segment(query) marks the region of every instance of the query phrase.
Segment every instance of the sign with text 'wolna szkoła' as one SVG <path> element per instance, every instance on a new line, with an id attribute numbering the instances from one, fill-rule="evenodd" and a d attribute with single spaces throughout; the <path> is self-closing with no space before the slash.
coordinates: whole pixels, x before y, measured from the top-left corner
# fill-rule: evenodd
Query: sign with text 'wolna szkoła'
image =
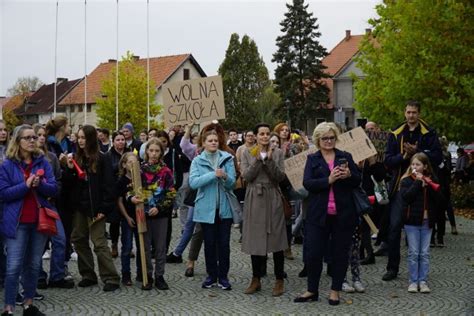
<path id="1" fill-rule="evenodd" d="M 377 152 L 371 141 L 367 136 L 364 130 L 360 127 L 359 127 L 340 135 L 337 142 L 336 147 L 341 150 L 351 153 L 353 159 L 356 164 L 361 161 L 377 154 Z M 314 147 L 306 151 L 285 160 L 285 172 L 294 189 L 297 191 L 303 188 L 303 182 L 304 170 L 307 158 L 308 155 L 318 151 Z"/>
<path id="2" fill-rule="evenodd" d="M 225 118 L 225 108 L 223 92 L 222 80 L 220 76 L 213 76 L 211 77 L 194 79 L 190 80 L 172 83 L 163 85 L 164 122 L 167 127 L 178 125 L 184 125 L 192 122 L 197 123 L 205 122 Z"/>

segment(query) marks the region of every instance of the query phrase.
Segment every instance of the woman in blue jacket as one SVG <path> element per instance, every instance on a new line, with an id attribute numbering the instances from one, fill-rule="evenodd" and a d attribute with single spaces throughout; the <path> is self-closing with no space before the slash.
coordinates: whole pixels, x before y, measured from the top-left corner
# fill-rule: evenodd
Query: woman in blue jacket
<path id="1" fill-rule="evenodd" d="M 339 132 L 335 124 L 325 122 L 318 125 L 313 132 L 313 141 L 319 150 L 315 153 L 308 156 L 304 172 L 303 185 L 309 193 L 309 205 L 305 222 L 304 259 L 308 271 L 307 290 L 303 295 L 295 298 L 294 302 L 305 302 L 318 300 L 318 290 L 322 267 L 323 257 L 327 255 L 331 258 L 332 282 L 329 300 L 329 305 L 339 305 L 339 295 L 348 265 L 348 258 L 352 235 L 358 220 L 353 199 L 351 198 L 353 189 L 360 185 L 360 174 L 350 154 L 339 150 L 335 148 Z"/>
<path id="2" fill-rule="evenodd" d="M 204 288 L 212 288 L 218 281 L 218 286 L 225 290 L 231 290 L 231 285 L 228 280 L 228 276 L 230 257 L 230 234 L 232 223 L 232 212 L 225 191 L 232 192 L 235 182 L 236 174 L 232 155 L 224 151 L 218 150 L 219 144 L 218 134 L 215 130 L 211 130 L 202 134 L 202 142 L 204 147 L 204 151 L 192 161 L 190 172 L 189 182 L 191 189 L 197 189 L 193 221 L 201 223 L 204 239 L 206 268 L 208 276 L 201 286 Z"/>
<path id="3" fill-rule="evenodd" d="M 24 293 L 24 315 L 43 315 L 36 307 L 32 305 L 41 266 L 41 260 L 47 236 L 37 232 L 38 216 L 38 204 L 45 207 L 52 208 L 47 199 L 57 196 L 57 184 L 51 167 L 37 146 L 37 136 L 30 125 L 21 125 L 15 129 L 7 150 L 7 158 L 0 167 L 0 199 L 3 203 L 3 216 L 0 228 L 3 235 L 7 257 L 5 284 L 5 305 L 4 314 L 13 313 L 19 282 L 21 274 Z M 42 176 L 37 175 L 40 168 L 45 172 Z"/>

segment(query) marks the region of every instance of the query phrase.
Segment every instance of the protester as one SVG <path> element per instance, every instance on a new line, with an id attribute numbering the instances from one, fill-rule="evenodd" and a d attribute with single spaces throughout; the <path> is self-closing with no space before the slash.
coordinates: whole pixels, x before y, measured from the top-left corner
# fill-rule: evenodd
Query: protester
<path id="1" fill-rule="evenodd" d="M 126 143 L 126 148 L 130 151 L 134 152 L 138 155 L 140 148 L 142 144 L 139 140 L 134 138 L 134 128 L 132 124 L 133 123 L 128 122 L 123 125 L 121 130 L 124 135 Z"/>
<path id="2" fill-rule="evenodd" d="M 469 158 L 467 154 L 463 148 L 459 147 L 457 150 L 457 155 L 458 157 L 456 161 L 455 172 L 455 180 L 460 183 L 467 183 L 469 179 L 467 170 L 469 165 Z"/>
<path id="3" fill-rule="evenodd" d="M 66 136 L 69 134 L 68 119 L 64 116 L 56 116 L 56 117 L 48 121 L 45 126 L 47 138 L 47 143 L 48 151 L 54 153 L 60 161 L 63 174 L 67 167 L 67 155 L 76 151 L 76 145 Z M 60 195 L 56 203 L 65 232 L 66 241 L 65 262 L 68 263 L 71 258 L 73 251 L 70 238 L 72 231 L 72 222 L 73 206 L 70 202 L 74 197 L 73 183 L 66 178 L 62 177 L 61 182 L 61 190 Z M 65 273 L 67 279 L 72 279 L 71 275 L 66 269 Z"/>
<path id="4" fill-rule="evenodd" d="M 74 281 L 70 279 L 65 279 L 65 267 L 67 267 L 67 262 L 65 262 L 66 238 L 63 225 L 60 219 L 56 221 L 57 231 L 57 235 L 53 236 L 50 238 L 52 246 L 50 260 L 50 273 L 49 282 L 47 282 L 47 274 L 41 266 L 40 274 L 37 287 L 42 290 L 47 287 L 54 288 L 74 288 Z M 46 133 L 45 128 L 38 124 L 33 127 L 38 138 L 37 143 L 38 148 L 43 151 L 45 158 L 51 165 L 58 189 L 58 192 L 56 196 L 59 196 L 61 189 L 61 183 L 62 171 L 58 159 L 55 154 L 48 151 L 46 144 Z M 50 199 L 51 204 L 55 204 L 56 199 Z"/>
<path id="5" fill-rule="evenodd" d="M 401 203 L 398 188 L 402 174 L 409 167 L 411 157 L 418 152 L 424 152 L 429 158 L 432 166 L 438 166 L 442 160 L 442 152 L 436 132 L 420 119 L 421 106 L 419 102 L 415 101 L 407 101 L 405 108 L 405 117 L 406 121 L 399 126 L 393 129 L 388 140 L 385 155 L 385 165 L 392 173 L 392 177 L 389 188 L 390 204 L 390 221 L 388 239 L 388 261 L 385 273 L 381 280 L 388 281 L 395 279 L 398 275 L 400 259 L 400 243 L 402 223 L 401 212 Z"/>
<path id="6" fill-rule="evenodd" d="M 6 153 L 8 145 L 9 135 L 8 130 L 6 124 L 3 120 L 0 120 L 0 166 L 6 159 Z M 2 288 L 4 283 L 5 272 L 6 266 L 6 259 L 4 251 L 0 251 L 0 288 Z M 0 236 L 0 249 L 4 248 L 3 240 Z M 1 210 L 4 208 L 0 199 L 0 219 L 1 217 Z"/>
<path id="7" fill-rule="evenodd" d="M 232 191 L 235 183 L 235 169 L 232 155 L 224 151 L 218 150 L 219 144 L 218 135 L 216 131 L 208 131 L 202 135 L 202 142 L 204 147 L 204 151 L 192 161 L 190 172 L 189 182 L 192 189 L 197 190 L 197 195 L 195 203 L 193 221 L 201 223 L 204 238 L 206 269 L 208 276 L 201 286 L 204 288 L 211 288 L 217 283 L 219 287 L 225 290 L 231 290 L 231 286 L 228 277 L 230 262 L 230 235 L 232 223 L 232 213 L 229 202 L 226 197 L 226 191 Z"/>
<path id="8" fill-rule="evenodd" d="M 172 210 L 176 192 L 173 185 L 174 182 L 172 172 L 163 161 L 163 155 L 166 149 L 159 139 L 153 137 L 147 143 L 145 150 L 145 158 L 141 168 L 144 200 L 142 201 L 134 197 L 130 201 L 135 204 L 144 202 L 147 226 L 147 231 L 145 241 L 145 248 L 149 280 L 149 284 L 144 284 L 144 289 L 149 289 L 151 285 L 153 272 L 155 277 L 155 286 L 160 290 L 168 290 L 169 287 L 164 278 L 166 258 L 166 240 L 168 225 L 168 218 Z M 153 270 L 152 259 L 155 259 L 155 267 Z"/>
<path id="9" fill-rule="evenodd" d="M 431 180 L 436 180 L 430 161 L 427 155 L 423 153 L 415 153 L 410 160 L 410 165 L 402 177 L 400 188 L 403 206 L 404 227 L 408 243 L 408 261 L 409 283 L 408 292 L 413 293 L 420 291 L 422 293 L 430 293 L 431 291 L 427 283 L 430 261 L 429 247 L 431 238 L 432 228 L 438 217 L 439 207 L 443 204 L 441 195 L 432 188 L 428 183 Z"/>
<path id="10" fill-rule="evenodd" d="M 107 193 L 104 198 L 108 199 L 107 203 L 112 206 L 111 210 L 107 216 L 107 222 L 110 223 L 109 231 L 109 235 L 112 243 L 111 248 L 112 259 L 118 257 L 118 242 L 120 234 L 120 225 L 121 217 L 119 213 L 118 206 L 116 203 L 117 197 L 116 192 L 114 189 L 117 183 L 119 176 L 118 177 L 119 169 L 119 162 L 122 156 L 127 150 L 125 146 L 125 138 L 123 133 L 119 131 L 120 132 L 114 132 L 112 136 L 112 147 L 104 155 L 104 181 Z"/>
<path id="11" fill-rule="evenodd" d="M 111 147 L 110 140 L 110 132 L 108 129 L 104 128 L 99 128 L 98 130 L 97 128 L 98 134 L 99 144 L 100 152 L 104 153 L 108 152 Z"/>
<path id="12" fill-rule="evenodd" d="M 139 163 L 136 155 L 130 152 L 122 154 L 119 164 L 119 178 L 117 185 L 118 206 L 122 217 L 121 224 L 121 231 L 122 229 L 121 240 L 122 245 L 121 252 L 122 285 L 131 286 L 132 284 L 130 261 L 133 245 L 133 239 L 135 236 L 136 246 L 136 250 L 140 249 L 139 238 L 136 223 L 136 212 L 135 205 L 130 200 L 133 195 L 132 178 L 131 173 L 132 163 Z M 141 260 L 140 255 L 136 255 L 136 262 L 137 276 L 142 274 L 141 267 Z"/>
<path id="13" fill-rule="evenodd" d="M 3 214 L 0 228 L 3 235 L 6 254 L 6 265 L 4 299 L 4 314 L 13 314 L 18 287 L 21 275 L 24 292 L 23 297 L 24 315 L 45 315 L 32 305 L 35 294 L 41 266 L 41 260 L 47 238 L 47 236 L 37 231 L 38 217 L 38 205 L 54 209 L 47 199 L 57 196 L 57 185 L 52 168 L 37 145 L 37 136 L 30 125 L 22 125 L 15 128 L 6 153 L 7 159 L 0 165 L 0 199 L 3 204 Z"/>
<path id="14" fill-rule="evenodd" d="M 359 262 L 360 254 L 360 249 L 361 239 L 359 231 L 359 226 L 357 226 L 352 236 L 352 242 L 349 251 L 349 261 L 352 279 L 352 287 L 349 283 L 345 275 L 344 281 L 342 285 L 342 291 L 349 293 L 355 293 L 353 292 L 361 293 L 365 292 L 365 288 L 361 280 L 361 276 L 360 267 L 361 263 Z"/>
<path id="15" fill-rule="evenodd" d="M 148 138 L 148 131 L 145 129 L 141 131 L 139 135 L 139 139 L 142 144 L 147 142 Z"/>
<path id="16" fill-rule="evenodd" d="M 351 198 L 353 189 L 360 185 L 360 174 L 349 153 L 341 151 L 335 148 L 339 135 L 339 131 L 335 124 L 325 122 L 318 125 L 313 132 L 313 142 L 319 150 L 315 153 L 308 156 L 304 172 L 303 186 L 309 191 L 309 208 L 307 212 L 305 226 L 304 259 L 308 275 L 307 283 L 308 283 L 307 291 L 293 301 L 298 302 L 316 301 L 319 296 L 319 283 L 322 270 L 323 257 L 327 255 L 331 259 L 332 281 L 331 289 L 328 301 L 330 305 L 338 305 L 340 301 L 339 293 L 342 289 L 342 285 L 348 264 L 351 238 L 358 221 L 354 203 Z M 326 248 L 330 241 L 330 246 L 326 252 Z"/>
<path id="17" fill-rule="evenodd" d="M 94 127 L 90 125 L 85 125 L 78 130 L 78 145 L 77 154 L 74 158 L 82 172 L 85 172 L 85 177 L 80 177 L 78 168 L 74 167 L 72 154 L 67 157 L 67 169 L 63 176 L 73 183 L 73 191 L 71 203 L 74 209 L 73 218 L 73 230 L 71 238 L 78 255 L 78 267 L 82 280 L 78 283 L 78 287 L 88 287 L 98 284 L 96 272 L 94 270 L 94 260 L 90 246 L 90 239 L 93 244 L 99 268 L 99 274 L 104 284 L 103 291 L 113 291 L 118 289 L 120 279 L 113 262 L 105 235 L 106 217 L 112 206 L 105 204 L 104 159 L 99 150 L 97 135 Z"/>
<path id="18" fill-rule="evenodd" d="M 280 148 L 283 152 L 285 158 L 289 158 L 290 156 L 291 136 L 290 129 L 287 123 L 279 123 L 274 127 L 273 132 L 274 132 L 279 135 L 280 139 Z"/>
<path id="19" fill-rule="evenodd" d="M 273 296 L 281 296 L 284 292 L 284 256 L 283 251 L 288 248 L 288 242 L 286 234 L 286 228 L 281 193 L 279 189 L 279 183 L 285 178 L 283 162 L 284 158 L 283 153 L 279 148 L 274 149 L 270 148 L 270 125 L 262 123 L 257 125 L 254 130 L 254 134 L 257 135 L 257 145 L 252 150 L 243 152 L 241 158 L 241 166 L 242 175 L 247 184 L 247 191 L 244 204 L 244 224 L 242 238 L 242 251 L 251 255 L 253 276 L 249 287 L 245 290 L 245 294 L 253 294 L 261 289 L 262 267 L 265 263 L 267 253 L 273 253 L 274 269 L 276 280 L 272 293 Z"/>
<path id="20" fill-rule="evenodd" d="M 228 146 L 236 153 L 238 148 L 243 144 L 238 138 L 238 134 L 236 129 L 229 129 L 228 133 L 229 139 Z"/>

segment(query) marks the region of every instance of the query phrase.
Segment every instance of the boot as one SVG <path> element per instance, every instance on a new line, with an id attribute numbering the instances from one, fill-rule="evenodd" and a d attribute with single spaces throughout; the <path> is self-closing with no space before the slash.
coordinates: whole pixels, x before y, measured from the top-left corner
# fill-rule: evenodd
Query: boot
<path id="1" fill-rule="evenodd" d="M 274 287 L 272 291 L 272 296 L 277 297 L 277 296 L 281 296 L 284 292 L 284 281 L 281 279 L 276 279 Z"/>
<path id="2" fill-rule="evenodd" d="M 249 286 L 244 292 L 246 294 L 252 294 L 256 293 L 256 292 L 261 290 L 261 285 L 260 278 L 256 277 L 253 277 Z"/>
<path id="3" fill-rule="evenodd" d="M 112 243 L 111 252 L 112 258 L 117 258 L 118 256 L 118 246 L 115 242 L 113 245 Z"/>
<path id="4" fill-rule="evenodd" d="M 291 246 L 289 248 L 284 251 L 284 255 L 286 259 L 290 260 L 294 260 L 295 259 L 292 253 Z"/>

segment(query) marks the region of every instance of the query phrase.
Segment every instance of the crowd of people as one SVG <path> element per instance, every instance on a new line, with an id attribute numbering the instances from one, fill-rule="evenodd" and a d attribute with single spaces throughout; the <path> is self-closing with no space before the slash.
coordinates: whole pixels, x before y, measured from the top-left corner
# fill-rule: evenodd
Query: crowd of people
<path id="1" fill-rule="evenodd" d="M 233 223 L 240 226 L 242 252 L 249 255 L 252 269 L 245 293 L 251 295 L 262 289 L 261 279 L 267 275 L 267 256 L 272 253 L 275 281 L 271 295 L 280 297 L 285 291 L 284 279 L 289 277 L 285 271 L 285 260 L 294 260 L 292 244 L 303 244 L 303 268 L 298 276 L 307 278 L 307 289 L 293 300 L 297 303 L 319 300 L 319 285 L 324 263 L 332 280 L 328 304 L 339 305 L 341 292 L 365 292 L 360 266 L 374 264 L 376 255 L 388 255 L 387 270 L 382 279 L 388 282 L 398 276 L 400 261 L 400 244 L 402 228 L 408 241 L 408 292 L 429 293 L 428 279 L 430 246 L 444 247 L 445 222 L 448 215 L 454 235 L 457 231 L 450 196 L 451 162 L 445 138 L 439 139 L 435 131 L 420 119 L 421 104 L 412 100 L 405 105 L 405 122 L 391 131 L 383 161 L 372 157 L 356 163 L 350 153 L 335 148 L 342 130 L 334 123 L 321 123 L 313 130 L 311 143 L 303 131 L 293 130 L 284 122 L 272 127 L 264 123 L 242 133 L 241 142 L 235 129 L 226 130 L 216 121 L 194 132 L 194 125 L 177 126 L 168 131 L 152 129 L 140 132 L 136 139 L 133 124 L 128 123 L 110 135 L 109 130 L 86 125 L 71 134 L 66 117 L 57 116 L 44 125 L 21 125 L 10 129 L 0 120 L 0 181 L 1 237 L 0 281 L 4 289 L 4 315 L 13 314 L 15 304 L 23 305 L 23 315 L 43 315 L 33 303 L 34 299 L 43 299 L 36 289 L 86 287 L 98 285 L 99 276 L 105 291 L 115 291 L 121 286 L 133 286 L 131 259 L 136 258 L 135 280 L 145 290 L 170 288 L 165 277 L 165 264 L 182 263 L 184 250 L 191 243 L 184 276 L 191 277 L 203 243 L 207 277 L 202 282 L 202 289 L 217 287 L 227 291 L 233 289 L 229 280 L 230 258 L 230 239 Z M 284 161 L 310 148 L 315 146 L 316 152 L 307 156 L 302 189 L 294 190 L 285 173 Z M 380 230 L 374 237 L 355 199 L 350 198 L 360 186 L 368 196 L 374 196 L 388 186 L 388 200 L 375 199 L 370 217 Z M 49 236 L 37 230 L 45 208 L 57 212 L 56 232 Z M 170 248 L 174 214 L 179 217 L 181 235 L 174 250 Z M 133 167 L 140 163 L 141 194 L 135 190 Z M 76 257 L 80 280 L 74 280 L 68 269 L 72 257 Z M 462 157 L 456 175 L 463 181 L 469 164 Z M 43 268 L 42 257 L 47 248 L 50 255 L 49 277 Z M 368 132 L 380 131 L 376 123 L 368 122 L 365 127 Z M 142 220 L 147 225 L 146 233 L 140 239 L 138 227 Z M 143 206 L 145 219 L 137 218 L 137 206 Z M 146 272 L 142 267 L 141 246 L 145 252 Z M 120 274 L 113 262 L 120 255 Z M 235 201 L 243 205 L 242 215 Z M 377 249 L 373 249 L 372 240 L 375 236 Z M 350 265 L 351 279 L 345 276 Z M 95 260 L 98 264 L 98 276 L 94 264 Z"/>

